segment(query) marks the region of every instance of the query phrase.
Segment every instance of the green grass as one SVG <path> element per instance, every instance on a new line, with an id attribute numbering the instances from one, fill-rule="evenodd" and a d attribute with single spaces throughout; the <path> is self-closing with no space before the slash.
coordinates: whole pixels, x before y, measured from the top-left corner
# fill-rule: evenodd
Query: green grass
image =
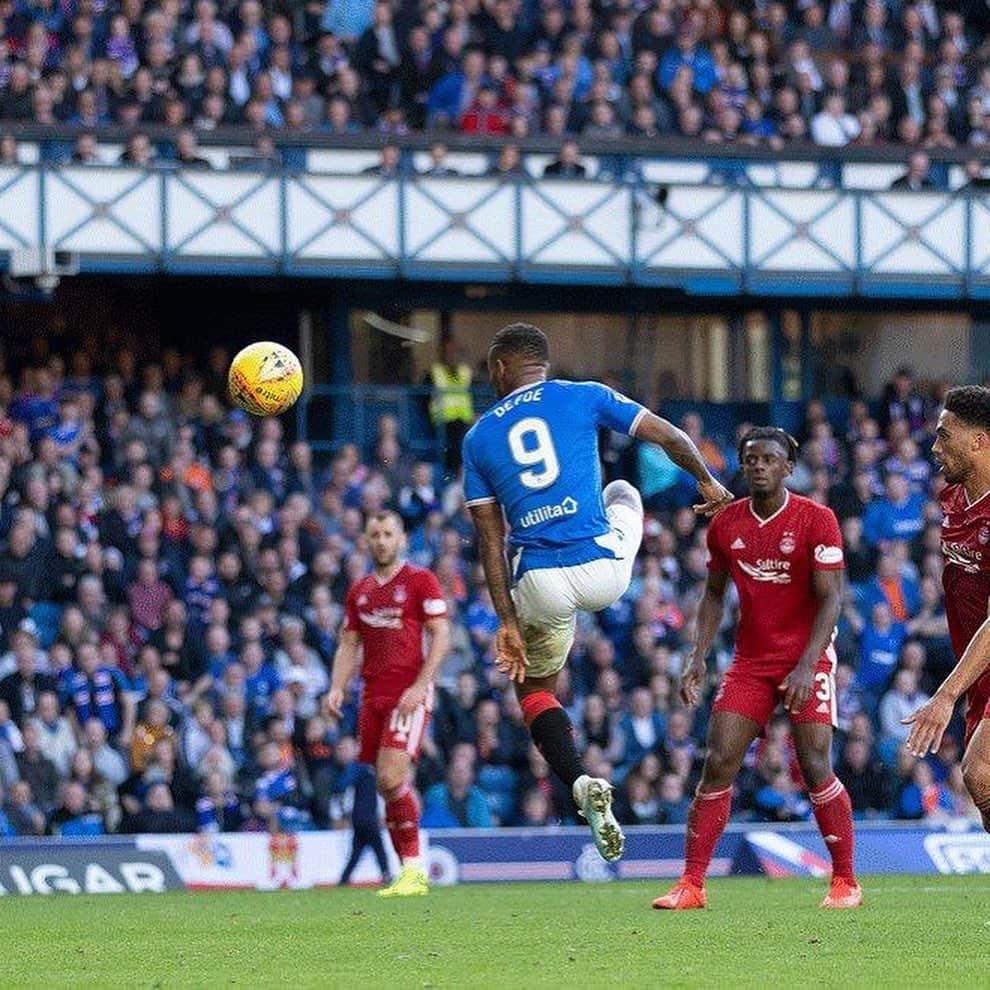
<path id="1" fill-rule="evenodd" d="M 866 878 L 867 906 L 855 912 L 823 912 L 817 908 L 824 884 L 801 880 L 730 879 L 710 882 L 708 911 L 674 914 L 651 911 L 649 901 L 667 886 L 660 883 L 486 885 L 436 889 L 426 898 L 382 902 L 371 891 L 347 890 L 262 893 L 9 897 L 0 902 L 0 985 L 235 986 L 391 987 L 718 987 L 805 986 L 850 987 L 990 986 L 990 878 L 893 878 Z"/>

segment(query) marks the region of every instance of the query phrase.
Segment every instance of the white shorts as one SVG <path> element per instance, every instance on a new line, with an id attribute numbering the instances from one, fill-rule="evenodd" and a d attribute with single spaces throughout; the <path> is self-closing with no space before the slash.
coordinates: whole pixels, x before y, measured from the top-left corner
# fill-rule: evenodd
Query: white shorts
<path id="1" fill-rule="evenodd" d="M 564 665 L 575 637 L 577 610 L 597 612 L 609 607 L 625 593 L 629 585 L 636 556 L 642 539 L 643 515 L 624 503 L 614 503 L 605 510 L 611 530 L 596 541 L 616 554 L 616 559 L 602 558 L 578 565 L 556 568 L 541 568 L 527 571 L 511 591 L 520 620 L 527 651 L 527 676 L 544 677 L 557 673 Z"/>

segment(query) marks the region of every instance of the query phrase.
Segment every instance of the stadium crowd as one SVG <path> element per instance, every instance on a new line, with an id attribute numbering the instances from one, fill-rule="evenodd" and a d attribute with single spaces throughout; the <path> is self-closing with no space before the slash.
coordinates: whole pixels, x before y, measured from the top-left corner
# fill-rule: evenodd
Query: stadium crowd
<path id="1" fill-rule="evenodd" d="M 342 721 L 328 716 L 324 702 L 346 588 L 371 566 L 362 535 L 364 514 L 390 505 L 400 511 L 409 532 L 409 558 L 436 570 L 453 616 L 450 655 L 439 678 L 438 702 L 417 774 L 427 827 L 573 821 L 576 808 L 528 741 L 518 702 L 491 660 L 496 618 L 474 552 L 473 533 L 456 476 L 406 456 L 396 420 L 383 416 L 372 449 L 346 445 L 321 467 L 306 442 L 288 441 L 279 419 L 253 420 L 224 400 L 228 354 L 218 346 L 203 363 L 169 349 L 142 365 L 125 346 L 103 368 L 95 351 L 45 356 L 19 369 L 0 365 L 0 835 L 334 828 L 347 823 L 358 780 L 353 736 L 361 683 L 355 683 Z M 922 702 L 952 663 L 941 596 L 937 479 L 928 453 L 938 392 L 923 396 L 905 368 L 874 408 L 854 400 L 847 422 L 831 423 L 821 402 L 810 402 L 792 487 L 834 507 L 842 523 L 848 562 L 848 596 L 838 634 L 836 762 L 858 816 L 918 819 L 973 814 L 960 778 L 958 732 L 948 734 L 937 757 L 918 762 L 905 752 L 901 717 Z M 616 781 L 620 817 L 626 823 L 683 823 L 699 769 L 708 707 L 692 712 L 678 706 L 675 687 L 707 568 L 703 526 L 688 507 L 694 492 L 679 471 L 652 450 L 604 436 L 606 472 L 637 478 L 649 512 L 637 573 L 627 596 L 601 616 L 585 616 L 559 691 L 579 732 L 589 773 Z M 811 814 L 784 719 L 753 747 L 736 789 L 735 816 L 772 821 L 802 820 Z M 733 448 L 706 436 L 699 416 L 690 413 L 683 422 L 718 476 L 739 491 L 738 462 Z M 730 657 L 733 615 L 726 617 L 710 679 L 714 688 Z"/>
<path id="2" fill-rule="evenodd" d="M 920 151 L 984 145 L 990 140 L 990 15 L 983 2 L 936 3 L 931 0 L 808 0 L 721 4 L 708 0 L 625 0 L 595 5 L 588 0 L 464 0 L 405 2 L 390 0 L 319 0 L 280 4 L 249 0 L 0 0 L 0 120 L 91 129 L 115 123 L 138 135 L 123 160 L 149 156 L 201 167 L 207 163 L 195 150 L 195 133 L 235 124 L 263 137 L 262 154 L 275 154 L 267 136 L 374 132 L 395 137 L 426 128 L 469 135 L 605 139 L 675 135 L 712 141 L 778 147 L 807 140 L 823 147 L 905 145 Z M 140 131 L 147 124 L 164 124 L 184 136 L 155 148 Z M 0 160 L 17 160 L 17 145 L 9 135 L 0 142 Z M 77 161 L 92 160 L 92 148 L 81 138 L 73 153 Z M 940 181 L 921 161 L 915 183 Z"/>

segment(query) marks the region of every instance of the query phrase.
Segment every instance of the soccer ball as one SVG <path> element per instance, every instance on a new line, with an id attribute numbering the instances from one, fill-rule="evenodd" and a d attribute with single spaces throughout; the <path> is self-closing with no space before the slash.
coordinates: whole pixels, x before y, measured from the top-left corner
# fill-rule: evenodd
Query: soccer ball
<path id="1" fill-rule="evenodd" d="M 296 402 L 303 388 L 303 373 L 299 360 L 292 351 L 280 344 L 272 342 L 256 342 L 242 349 L 234 358 L 231 364 L 228 377 L 228 388 L 231 399 L 239 406 L 248 412 L 258 416 L 277 415 L 286 411 Z"/>

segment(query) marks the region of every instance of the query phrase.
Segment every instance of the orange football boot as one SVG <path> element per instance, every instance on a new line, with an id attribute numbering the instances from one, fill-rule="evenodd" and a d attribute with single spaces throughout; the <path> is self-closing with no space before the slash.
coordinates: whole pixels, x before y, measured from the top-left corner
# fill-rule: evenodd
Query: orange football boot
<path id="1" fill-rule="evenodd" d="M 681 878 L 667 894 L 655 899 L 652 903 L 653 909 L 664 910 L 685 910 L 706 908 L 707 902 L 705 887 L 697 885 L 685 878 Z"/>
<path id="2" fill-rule="evenodd" d="M 821 903 L 821 908 L 836 909 L 855 908 L 860 906 L 863 902 L 863 891 L 857 882 L 840 877 L 833 877 L 831 883 L 830 890 Z"/>

